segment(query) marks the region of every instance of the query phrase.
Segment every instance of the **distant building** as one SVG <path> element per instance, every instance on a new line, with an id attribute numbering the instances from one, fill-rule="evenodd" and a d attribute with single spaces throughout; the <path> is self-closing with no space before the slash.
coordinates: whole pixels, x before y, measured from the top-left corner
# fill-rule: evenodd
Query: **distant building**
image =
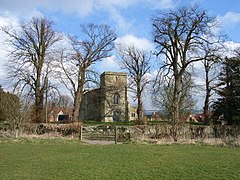
<path id="1" fill-rule="evenodd" d="M 144 116 L 147 120 L 148 121 L 162 121 L 161 115 L 162 116 L 163 116 L 160 112 L 156 111 L 151 111 L 153 112 L 146 112 L 145 111 Z"/>
<path id="2" fill-rule="evenodd" d="M 204 123 L 205 121 L 205 117 L 203 113 L 199 113 L 195 114 L 190 114 L 187 116 L 188 117 L 184 119 L 186 120 L 184 121 L 189 122 Z"/>
<path id="3" fill-rule="evenodd" d="M 137 119 L 137 108 L 133 106 L 129 105 L 129 110 L 130 108 L 129 115 L 129 121 L 136 121 Z"/>
<path id="4" fill-rule="evenodd" d="M 63 122 L 70 121 L 71 119 L 72 112 L 73 110 L 72 108 L 68 108 L 54 107 L 55 108 L 50 108 L 48 111 L 48 122 Z"/>
<path id="5" fill-rule="evenodd" d="M 90 120 L 106 122 L 128 121 L 132 120 L 136 120 L 136 108 L 130 106 L 128 101 L 127 88 L 127 73 L 121 72 L 104 72 L 100 77 L 100 88 L 92 90 L 84 94 L 82 99 L 81 108 L 81 120 Z"/>

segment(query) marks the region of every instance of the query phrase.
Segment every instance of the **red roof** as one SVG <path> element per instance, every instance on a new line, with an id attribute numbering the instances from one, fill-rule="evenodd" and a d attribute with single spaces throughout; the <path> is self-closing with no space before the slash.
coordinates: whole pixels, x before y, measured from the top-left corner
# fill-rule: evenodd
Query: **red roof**
<path id="1" fill-rule="evenodd" d="M 197 121 L 201 121 L 199 122 L 205 121 L 205 117 L 204 114 L 195 114 L 194 117 Z"/>

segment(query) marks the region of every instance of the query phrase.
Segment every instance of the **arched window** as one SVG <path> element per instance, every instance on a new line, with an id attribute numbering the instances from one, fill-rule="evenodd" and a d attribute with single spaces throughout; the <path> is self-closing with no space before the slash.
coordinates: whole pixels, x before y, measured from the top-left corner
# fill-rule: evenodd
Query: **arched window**
<path id="1" fill-rule="evenodd" d="M 120 96 L 119 93 L 115 93 L 113 99 L 113 104 L 119 104 L 120 100 Z"/>

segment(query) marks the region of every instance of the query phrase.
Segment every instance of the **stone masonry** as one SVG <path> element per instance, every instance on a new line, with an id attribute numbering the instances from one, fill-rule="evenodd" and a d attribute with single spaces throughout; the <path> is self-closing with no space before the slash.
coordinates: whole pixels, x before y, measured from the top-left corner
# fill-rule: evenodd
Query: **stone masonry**
<path id="1" fill-rule="evenodd" d="M 131 108 L 128 102 L 127 89 L 127 73 L 121 72 L 105 72 L 101 74 L 100 81 L 100 88 L 92 90 L 84 94 L 82 101 L 81 108 L 81 116 L 82 120 L 90 120 L 106 122 L 129 121 L 130 119 L 131 112 L 129 112 Z"/>

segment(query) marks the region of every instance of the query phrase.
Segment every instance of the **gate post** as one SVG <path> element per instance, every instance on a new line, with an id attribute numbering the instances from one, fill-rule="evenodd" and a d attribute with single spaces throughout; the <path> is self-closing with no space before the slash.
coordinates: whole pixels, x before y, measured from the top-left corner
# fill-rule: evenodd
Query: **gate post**
<path id="1" fill-rule="evenodd" d="M 79 129 L 79 140 L 82 141 L 82 124 L 78 125 L 80 126 Z"/>
<path id="2" fill-rule="evenodd" d="M 117 144 L 117 126 L 115 126 L 115 144 Z"/>

